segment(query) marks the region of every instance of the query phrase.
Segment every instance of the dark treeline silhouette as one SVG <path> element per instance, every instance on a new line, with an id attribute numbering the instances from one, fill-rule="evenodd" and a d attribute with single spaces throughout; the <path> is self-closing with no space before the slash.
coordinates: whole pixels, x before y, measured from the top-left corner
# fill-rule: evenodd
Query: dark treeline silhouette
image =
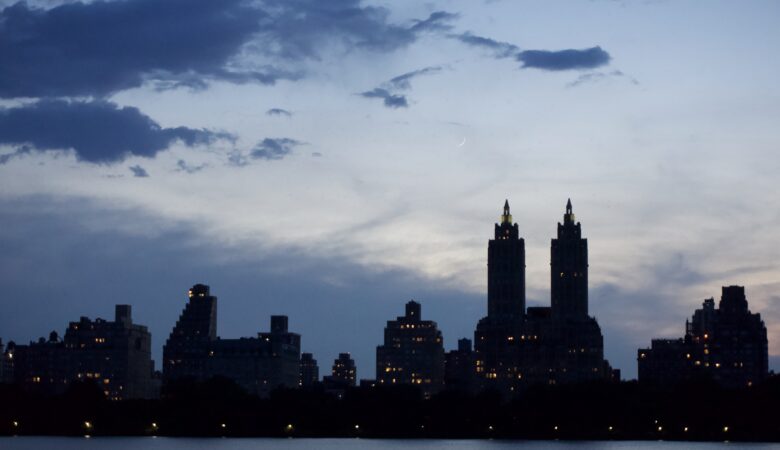
<path id="1" fill-rule="evenodd" d="M 27 392 L 14 385 L 0 385 L 0 435 L 86 435 L 241 436 L 447 438 L 602 439 L 734 440 L 779 441 L 780 431 L 774 411 L 780 402 L 780 376 L 772 376 L 764 382 L 749 388 L 727 389 L 705 379 L 695 380 L 672 387 L 659 387 L 630 382 L 615 383 L 599 382 L 580 384 L 534 387 L 509 401 L 493 390 L 471 395 L 455 391 L 444 391 L 426 400 L 417 387 L 408 386 L 349 388 L 340 399 L 318 387 L 307 389 L 277 389 L 267 399 L 249 395 L 233 382 L 223 378 L 215 378 L 205 382 L 180 381 L 166 386 L 160 399 L 107 401 L 98 386 L 90 383 L 73 383 L 63 395 L 42 396 Z"/>

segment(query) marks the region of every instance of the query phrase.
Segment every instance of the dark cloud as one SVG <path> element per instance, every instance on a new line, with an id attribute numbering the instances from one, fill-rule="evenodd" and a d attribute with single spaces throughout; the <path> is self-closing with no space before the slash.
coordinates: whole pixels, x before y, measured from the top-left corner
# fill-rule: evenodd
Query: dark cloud
<path id="1" fill-rule="evenodd" d="M 504 58 L 516 56 L 519 52 L 519 48 L 513 44 L 505 42 L 497 41 L 493 39 L 476 35 L 469 32 L 458 34 L 454 34 L 450 36 L 469 46 L 482 48 L 491 51 L 496 58 Z"/>
<path id="2" fill-rule="evenodd" d="M 390 12 L 386 8 L 371 6 L 361 6 L 361 0 L 273 0 L 265 2 L 271 15 L 266 27 L 261 33 L 266 45 L 258 49 L 264 52 L 287 60 L 310 59 L 320 58 L 320 49 L 330 44 L 340 45 L 347 49 L 358 48 L 382 52 L 395 50 L 413 43 L 421 33 L 448 29 L 447 23 L 457 16 L 443 11 L 433 12 L 427 19 L 414 21 L 410 26 L 389 23 Z"/>
<path id="3" fill-rule="evenodd" d="M 113 103 L 99 100 L 91 102 L 54 100 L 42 100 L 37 102 L 13 108 L 0 109 L 0 143 L 19 146 L 30 146 L 40 151 L 73 149 L 79 160 L 94 163 L 112 163 L 121 161 L 130 156 L 152 157 L 179 140 L 188 146 L 210 143 L 217 139 L 233 139 L 229 134 L 184 127 L 164 128 L 134 107 L 119 107 Z"/>
<path id="4" fill-rule="evenodd" d="M 189 164 L 184 160 L 181 159 L 177 161 L 177 171 L 182 171 L 191 174 L 198 172 L 204 169 L 208 164 L 192 165 Z"/>
<path id="5" fill-rule="evenodd" d="M 265 71 L 232 72 L 228 67 L 231 59 L 251 37 L 261 29 L 261 22 L 268 14 L 241 0 L 165 0 L 135 0 L 85 3 L 74 2 L 47 9 L 33 8 L 21 1 L 0 11 L 0 54 L 4 56 L 0 69 L 0 97 L 23 97 L 104 95 L 120 90 L 139 86 L 148 78 L 166 80 L 192 86 L 203 82 L 204 78 L 243 82 L 254 81 L 270 84 L 289 75 L 277 70 Z"/>
<path id="6" fill-rule="evenodd" d="M 391 108 L 408 108 L 408 103 L 406 96 L 397 92 L 398 91 L 411 89 L 411 80 L 416 77 L 423 75 L 438 73 L 443 69 L 441 66 L 431 66 L 401 74 L 391 79 L 380 86 L 369 91 L 363 92 L 357 95 L 367 98 L 377 98 L 382 99 L 385 106 Z"/>
<path id="7" fill-rule="evenodd" d="M 447 29 L 446 23 L 455 16 L 445 12 L 435 12 L 426 19 L 407 25 L 389 23 L 389 11 L 381 7 L 362 6 L 360 0 L 262 0 L 254 2 L 243 0 L 134 0 L 120 1 L 71 2 L 46 9 L 20 2 L 0 10 L 0 98 L 83 96 L 103 96 L 151 82 L 156 89 L 188 88 L 203 89 L 213 80 L 241 83 L 273 84 L 280 79 L 298 80 L 303 73 L 272 64 L 260 64 L 244 67 L 247 55 L 260 53 L 283 65 L 307 58 L 319 59 L 321 50 L 336 44 L 348 50 L 359 48 L 375 51 L 391 51 L 413 43 L 421 33 Z"/>
<path id="8" fill-rule="evenodd" d="M 359 95 L 366 98 L 378 98 L 383 99 L 384 106 L 391 108 L 405 108 L 409 106 L 406 98 L 404 95 L 392 94 L 388 90 L 381 88 L 375 88 L 372 90 L 360 93 Z"/>
<path id="9" fill-rule="evenodd" d="M 621 78 L 626 80 L 633 85 L 639 85 L 639 81 L 619 70 L 615 70 L 610 72 L 590 72 L 579 75 L 575 80 L 567 84 L 567 87 L 575 87 L 589 83 L 594 83 L 608 79 Z"/>
<path id="10" fill-rule="evenodd" d="M 537 50 L 526 50 L 521 52 L 516 55 L 516 59 L 523 63 L 522 68 L 533 68 L 550 71 L 593 69 L 608 64 L 611 58 L 609 54 L 600 47 L 596 46 L 591 48 L 579 50 L 575 49 L 570 49 L 557 51 Z"/>
<path id="11" fill-rule="evenodd" d="M 283 158 L 290 154 L 295 147 L 301 145 L 303 142 L 288 138 L 265 138 L 260 142 L 251 150 L 250 154 L 253 158 L 257 159 L 278 160 Z"/>
<path id="12" fill-rule="evenodd" d="M 452 29 L 452 26 L 448 23 L 460 17 L 458 14 L 451 13 L 444 11 L 437 11 L 430 14 L 428 18 L 424 20 L 415 20 L 413 26 L 409 29 L 413 32 L 440 31 L 446 31 Z"/>
<path id="13" fill-rule="evenodd" d="M 311 156 L 314 157 L 318 158 L 323 156 L 324 155 L 320 152 L 313 152 L 312 151 Z"/>
<path id="14" fill-rule="evenodd" d="M 442 66 L 431 66 L 402 74 L 389 80 L 387 84 L 395 89 L 406 90 L 411 88 L 410 80 L 413 78 L 423 75 L 436 73 L 442 70 Z"/>
<path id="15" fill-rule="evenodd" d="M 270 116 L 282 116 L 291 117 L 292 113 L 289 111 L 285 109 L 279 108 L 271 108 L 266 111 L 266 114 Z"/>
<path id="16" fill-rule="evenodd" d="M 149 177 L 148 173 L 144 168 L 139 165 L 134 165 L 136 166 L 130 166 L 129 169 L 133 174 L 134 177 L 138 177 L 142 178 Z"/>

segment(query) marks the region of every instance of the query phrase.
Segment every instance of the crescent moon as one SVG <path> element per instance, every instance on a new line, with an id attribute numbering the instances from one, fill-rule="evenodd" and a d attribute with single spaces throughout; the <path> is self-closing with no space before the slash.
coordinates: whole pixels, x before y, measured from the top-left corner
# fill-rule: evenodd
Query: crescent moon
<path id="1" fill-rule="evenodd" d="M 464 137 L 462 142 L 457 146 L 459 147 L 463 147 L 461 146 L 465 145 L 466 141 L 466 138 Z"/>

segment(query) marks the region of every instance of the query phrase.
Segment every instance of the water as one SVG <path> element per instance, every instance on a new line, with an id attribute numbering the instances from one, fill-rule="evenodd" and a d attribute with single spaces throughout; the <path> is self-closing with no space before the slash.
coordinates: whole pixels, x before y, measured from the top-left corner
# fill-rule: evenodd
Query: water
<path id="1" fill-rule="evenodd" d="M 294 450 L 379 450 L 399 448 L 417 450 L 442 450 L 446 449 L 465 450 L 477 449 L 494 450 L 514 449 L 533 450 L 701 450 L 780 450 L 780 444 L 748 443 L 708 443 L 645 441 L 604 442 L 594 441 L 583 442 L 569 441 L 504 441 L 482 440 L 382 440 L 360 439 L 276 439 L 256 438 L 236 439 L 214 438 L 155 438 L 151 437 L 137 438 L 74 438 L 52 437 L 13 437 L 0 439 L 0 449 L 5 450 L 142 450 L 256 450 L 271 449 Z"/>

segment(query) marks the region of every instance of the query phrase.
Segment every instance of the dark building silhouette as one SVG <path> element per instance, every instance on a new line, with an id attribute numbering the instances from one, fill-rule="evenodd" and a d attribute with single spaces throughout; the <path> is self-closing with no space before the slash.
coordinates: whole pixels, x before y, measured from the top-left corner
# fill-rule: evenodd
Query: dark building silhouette
<path id="1" fill-rule="evenodd" d="M 464 338 L 458 341 L 458 348 L 447 352 L 445 356 L 445 385 L 447 389 L 470 393 L 474 392 L 478 389 L 478 384 L 475 369 L 475 354 L 472 348 L 472 340 Z"/>
<path id="2" fill-rule="evenodd" d="M 356 366 L 354 361 L 349 353 L 339 353 L 338 358 L 334 360 L 331 375 L 324 378 L 326 382 L 330 387 L 338 387 L 343 388 L 356 386 L 357 374 Z"/>
<path id="3" fill-rule="evenodd" d="M 347 389 L 356 386 L 357 374 L 356 366 L 354 361 L 349 353 L 339 353 L 338 358 L 334 360 L 332 368 L 331 375 L 323 377 L 323 383 L 325 390 L 341 399 Z"/>
<path id="4" fill-rule="evenodd" d="M 259 333 L 255 338 L 222 339 L 217 336 L 217 297 L 210 295 L 210 287 L 197 283 L 189 292 L 189 300 L 163 348 L 163 379 L 167 382 L 178 379 L 206 380 L 215 377 L 224 377 L 232 380 L 251 394 L 266 396 L 274 389 L 280 387 L 298 387 L 300 379 L 300 335 L 288 331 L 288 320 L 286 316 L 271 316 L 271 332 Z"/>
<path id="5" fill-rule="evenodd" d="M 14 380 L 30 390 L 47 394 L 63 393 L 71 382 L 93 380 L 109 399 L 116 400 L 156 397 L 160 387 L 153 378 L 154 365 L 151 356 L 151 336 L 146 327 L 132 323 L 131 309 L 130 305 L 116 305 L 115 321 L 108 321 L 99 318 L 94 321 L 82 316 L 78 322 L 70 322 L 63 339 L 53 330 L 47 339 L 42 338 L 27 345 L 16 345 L 12 352 Z"/>
<path id="6" fill-rule="evenodd" d="M 566 206 L 563 223 L 559 223 L 557 237 L 551 241 L 551 285 L 552 307 L 525 307 L 525 264 L 524 241 L 519 235 L 518 225 L 512 222 L 508 201 L 505 205 L 500 223 L 495 225 L 494 237 L 488 244 L 488 315 L 479 321 L 475 334 L 475 368 L 481 388 L 494 388 L 504 392 L 514 392 L 532 384 L 570 383 L 613 378 L 613 373 L 603 356 L 603 338 L 597 321 L 588 315 L 587 278 L 587 241 L 581 237 L 581 226 L 575 219 L 570 200 Z"/>
<path id="7" fill-rule="evenodd" d="M 413 300 L 406 304 L 405 315 L 388 322 L 384 332 L 384 344 L 377 347 L 376 370 L 377 383 L 381 385 L 410 384 L 419 386 L 425 396 L 430 396 L 444 388 L 444 352 L 442 335 L 434 321 L 426 320 L 421 320 L 421 305 Z"/>
<path id="8" fill-rule="evenodd" d="M 699 377 L 709 377 L 725 387 L 745 387 L 764 380 L 768 374 L 768 351 L 767 330 L 759 314 L 754 314 L 749 311 L 743 286 L 723 287 L 719 308 L 715 307 L 714 299 L 705 300 L 702 307 L 695 311 L 691 321 L 686 321 L 686 332 L 684 337 L 679 339 L 653 339 L 650 348 L 638 350 L 638 373 L 640 382 L 669 385 Z"/>
<path id="9" fill-rule="evenodd" d="M 15 345 L 12 340 L 7 347 L 4 346 L 1 338 L 0 340 L 0 383 L 12 383 L 14 378 L 13 361 Z"/>
<path id="10" fill-rule="evenodd" d="M 305 388 L 313 386 L 319 382 L 319 368 L 317 362 L 311 353 L 302 353 L 300 363 L 300 373 L 299 386 Z"/>

